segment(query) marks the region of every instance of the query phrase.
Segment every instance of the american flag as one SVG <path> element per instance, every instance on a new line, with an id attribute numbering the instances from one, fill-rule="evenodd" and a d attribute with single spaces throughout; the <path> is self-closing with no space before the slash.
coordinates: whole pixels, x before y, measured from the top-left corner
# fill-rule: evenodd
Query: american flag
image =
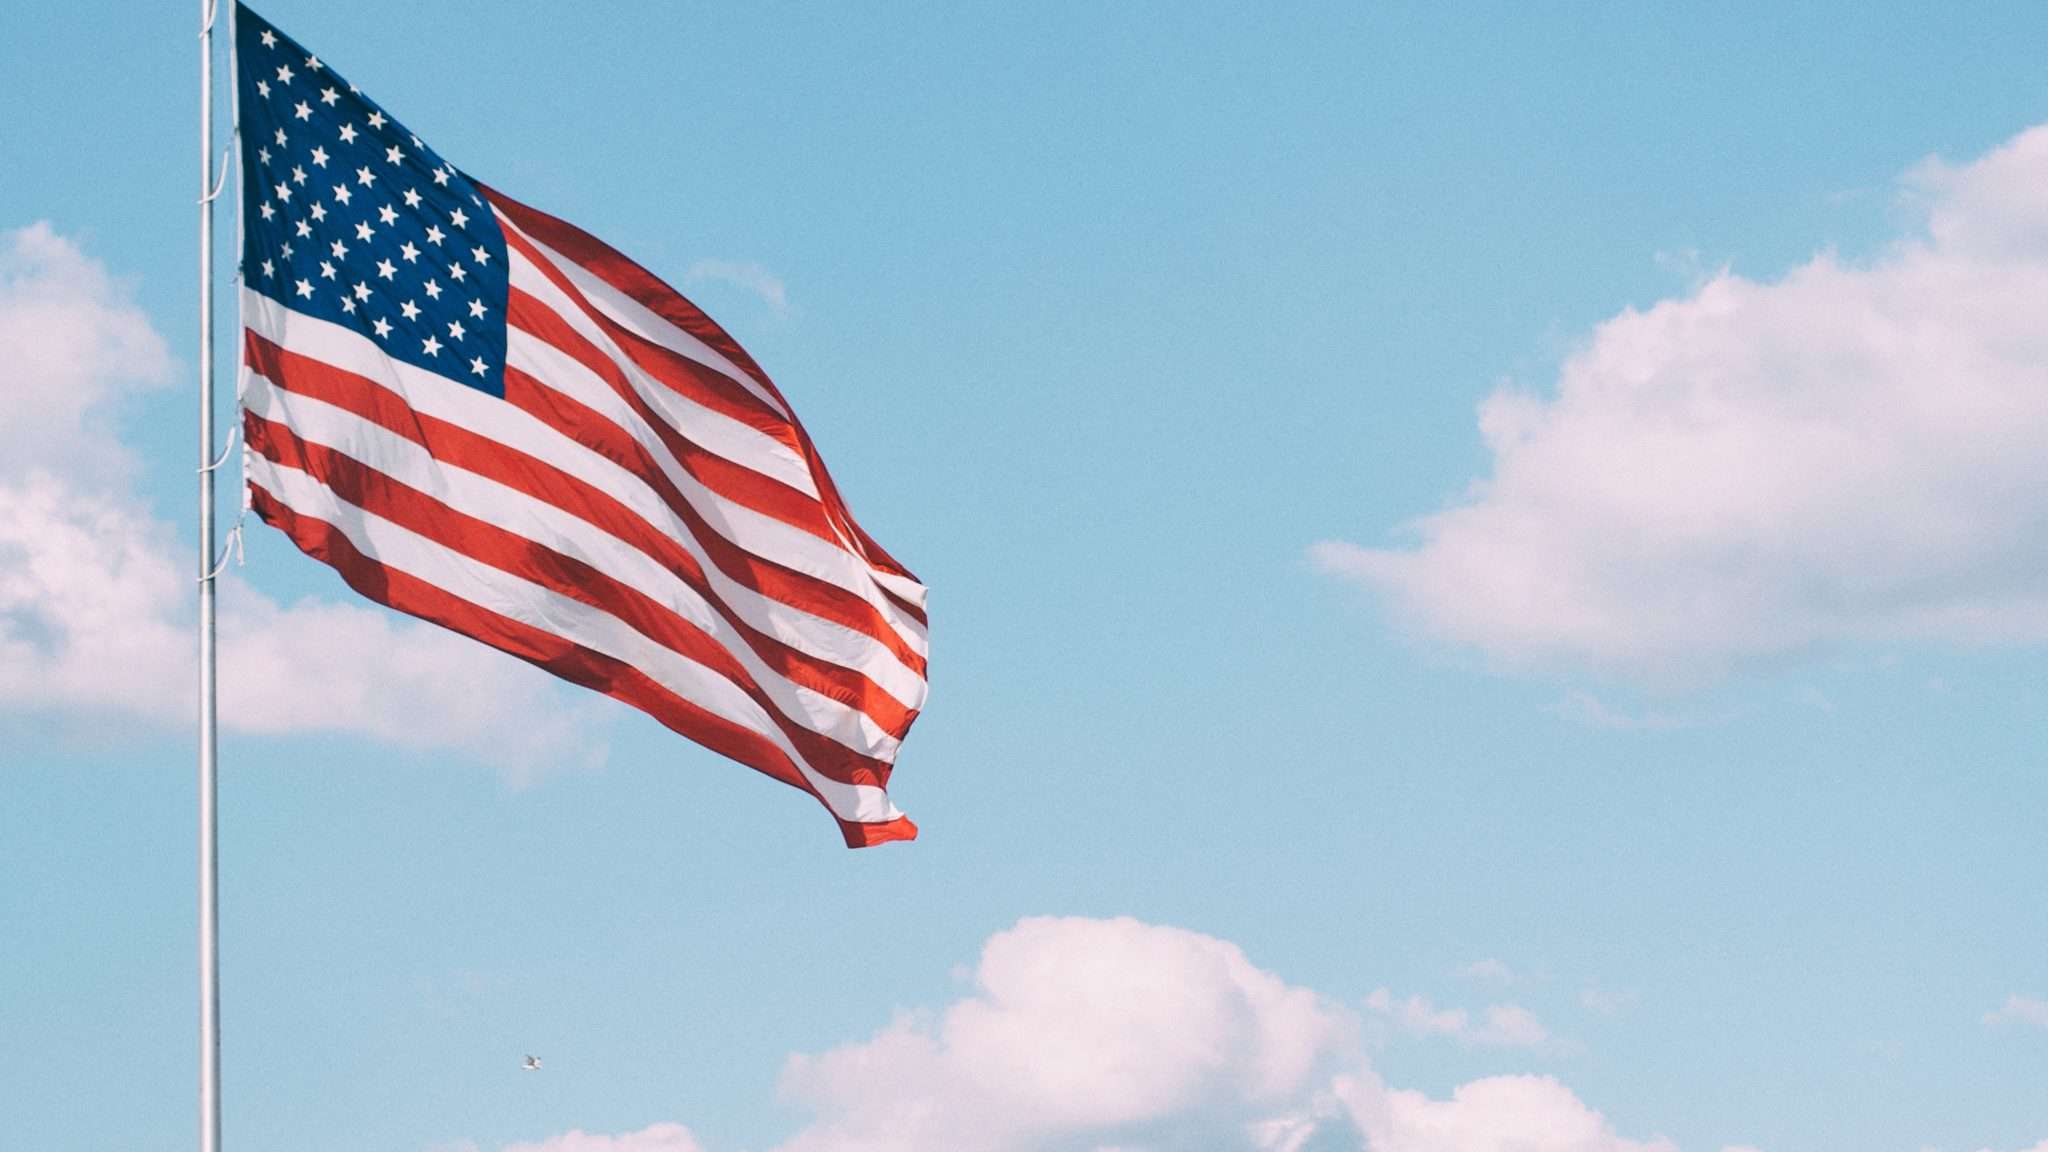
<path id="1" fill-rule="evenodd" d="M 642 710 L 691 740 L 813 795 L 835 816 L 850 847 L 916 836 L 884 791 L 898 748 L 926 698 L 925 588 L 856 524 L 791 407 L 752 358 L 715 322 L 654 275 L 597 239 L 466 176 L 321 60 L 246 7 L 238 7 L 236 44 L 243 203 L 243 421 L 250 506 L 366 597 L 465 634 Z"/>

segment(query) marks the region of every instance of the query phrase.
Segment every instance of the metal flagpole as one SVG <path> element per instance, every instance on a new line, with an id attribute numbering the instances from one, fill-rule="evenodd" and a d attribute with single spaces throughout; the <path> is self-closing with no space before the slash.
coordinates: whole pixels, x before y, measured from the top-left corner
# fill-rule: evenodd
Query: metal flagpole
<path id="1" fill-rule="evenodd" d="M 220 1133 L 220 1073 L 216 805 L 216 574 L 214 518 L 213 395 L 213 202 L 223 184 L 216 182 L 212 140 L 212 33 L 219 0 L 201 0 L 203 26 L 200 35 L 200 145 L 202 168 L 199 208 L 200 282 L 199 319 L 199 699 L 198 797 L 200 1025 L 200 1152 L 218 1152 Z M 224 182 L 226 170 L 224 163 L 218 177 Z"/>

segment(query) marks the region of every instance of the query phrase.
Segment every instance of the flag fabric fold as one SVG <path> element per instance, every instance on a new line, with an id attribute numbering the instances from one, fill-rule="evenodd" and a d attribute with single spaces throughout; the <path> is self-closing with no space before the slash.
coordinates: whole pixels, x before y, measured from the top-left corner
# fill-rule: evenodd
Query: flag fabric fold
<path id="1" fill-rule="evenodd" d="M 246 7 L 238 7 L 236 37 L 242 182 L 243 423 L 250 507 L 366 597 L 454 630 L 640 709 L 691 740 L 812 795 L 832 813 L 850 847 L 915 837 L 885 791 L 899 748 L 927 697 L 925 587 L 857 524 L 788 401 L 738 342 L 676 290 L 599 239 L 466 176 L 321 60 Z"/>

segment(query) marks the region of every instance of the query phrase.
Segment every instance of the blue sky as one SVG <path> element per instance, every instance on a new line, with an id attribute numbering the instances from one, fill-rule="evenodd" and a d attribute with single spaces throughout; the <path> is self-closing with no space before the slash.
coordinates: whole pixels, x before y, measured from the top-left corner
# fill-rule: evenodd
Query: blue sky
<path id="1" fill-rule="evenodd" d="M 359 1149 L 1287 1148 L 1481 1152 L 1514 1135 L 1547 1152 L 2028 1150 L 2048 1138 L 2046 559 L 2048 288 L 2048 83 L 2037 57 L 2048 14 L 2028 6 L 1721 6 L 1684 13 L 1627 7 L 881 8 L 273 3 L 262 8 L 470 173 L 603 236 L 680 285 L 733 331 L 797 405 L 866 526 L 933 588 L 933 694 L 891 790 L 925 831 L 918 843 L 849 854 L 809 803 L 632 715 L 381 617 L 273 532 L 255 527 L 228 608 L 323 640 L 344 713 L 230 700 L 222 789 L 227 1117 L 230 1146 Z M 0 1145 L 58 1149 L 187 1147 L 194 1049 L 191 742 L 179 687 L 192 511 L 193 21 L 184 8 L 84 2 L 19 9 L 0 38 L 0 383 L 13 413 L 0 441 L 0 1025 Z M 376 656 L 398 652 L 438 677 L 420 701 L 379 696 Z"/>

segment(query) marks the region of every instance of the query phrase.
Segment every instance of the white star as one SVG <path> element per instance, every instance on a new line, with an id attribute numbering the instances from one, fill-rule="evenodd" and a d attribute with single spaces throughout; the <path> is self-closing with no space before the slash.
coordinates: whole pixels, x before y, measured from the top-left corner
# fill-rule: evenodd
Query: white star
<path id="1" fill-rule="evenodd" d="M 357 174 L 358 182 L 365 187 L 369 187 L 375 181 L 375 176 L 367 166 L 358 169 Z"/>
<path id="2" fill-rule="evenodd" d="M 309 212 L 313 219 L 317 221 L 324 221 L 327 211 L 323 204 L 316 201 L 312 206 Z"/>
<path id="3" fill-rule="evenodd" d="M 374 321 L 372 326 L 379 338 L 388 337 L 393 328 L 386 319 L 379 317 Z"/>
<path id="4" fill-rule="evenodd" d="M 380 111 L 373 111 L 368 118 L 368 122 L 373 129 L 381 129 L 387 120 Z"/>
<path id="5" fill-rule="evenodd" d="M 301 101 L 296 104 L 294 111 L 294 115 L 301 120 L 306 120 L 310 118 L 311 112 L 309 105 L 305 101 Z"/>
<path id="6" fill-rule="evenodd" d="M 478 207 L 482 207 L 483 203 L 479 196 L 472 192 L 471 199 L 473 204 Z"/>
<path id="7" fill-rule="evenodd" d="M 342 259 L 346 257 L 347 251 L 346 245 L 340 240 L 336 240 L 331 243 L 330 248 L 334 257 L 338 259 Z"/>
<path id="8" fill-rule="evenodd" d="M 357 134 L 352 125 L 344 124 L 339 131 L 340 139 L 346 142 L 353 142 Z"/>
<path id="9" fill-rule="evenodd" d="M 421 140 L 415 133 L 409 136 L 412 144 L 416 149 L 423 147 Z"/>
<path id="10" fill-rule="evenodd" d="M 323 90 L 320 98 L 323 103 L 329 106 L 335 105 L 339 98 L 339 94 L 333 87 L 329 87 Z"/>
<path id="11" fill-rule="evenodd" d="M 309 55 L 306 59 L 305 64 L 309 70 L 317 72 L 322 68 L 321 62 L 314 56 Z"/>
<path id="12" fill-rule="evenodd" d="M 450 264 L 450 273 L 453 279 L 459 282 L 463 281 L 466 275 L 466 271 L 460 263 Z"/>
<path id="13" fill-rule="evenodd" d="M 273 278 L 275 274 L 273 261 L 269 260 L 264 260 L 261 265 L 262 271 L 265 278 Z"/>
<path id="14" fill-rule="evenodd" d="M 336 185 L 333 190 L 334 199 L 338 202 L 344 205 L 348 204 L 352 194 L 349 188 L 345 185 Z"/>
<path id="15" fill-rule="evenodd" d="M 281 246 L 281 254 L 288 260 L 293 256 L 293 247 L 288 241 Z"/>
<path id="16" fill-rule="evenodd" d="M 470 315 L 474 318 L 481 318 L 485 315 L 486 307 L 480 299 L 470 301 L 469 307 Z"/>
<path id="17" fill-rule="evenodd" d="M 323 167 L 326 165 L 329 157 L 324 148 L 316 146 L 312 151 L 310 155 L 312 160 L 316 166 Z"/>
<path id="18" fill-rule="evenodd" d="M 265 29 L 260 36 L 261 43 L 266 47 L 274 48 L 276 44 L 276 37 L 273 31 Z"/>
<path id="19" fill-rule="evenodd" d="M 441 345 L 436 337 L 428 336 L 423 343 L 423 351 L 426 355 L 433 356 L 437 355 Z"/>
<path id="20" fill-rule="evenodd" d="M 357 222 L 356 231 L 359 238 L 366 242 L 371 240 L 373 236 L 373 230 L 371 225 L 367 221 Z"/>
<path id="21" fill-rule="evenodd" d="M 259 148 L 259 163 L 267 166 L 271 160 L 271 155 L 267 147 Z"/>
<path id="22" fill-rule="evenodd" d="M 270 202 L 266 202 L 260 205 L 259 210 L 260 215 L 263 220 L 267 221 L 273 218 L 275 214 L 274 206 Z"/>
<path id="23" fill-rule="evenodd" d="M 303 238 L 310 237 L 311 233 L 311 226 L 304 220 L 300 220 L 295 223 L 296 234 Z"/>
<path id="24" fill-rule="evenodd" d="M 284 146 L 287 141 L 286 135 L 282 128 L 275 129 L 275 141 L 277 145 Z"/>
<path id="25" fill-rule="evenodd" d="M 259 80 L 256 86 L 260 97 L 268 98 L 269 92 L 269 86 L 267 81 Z"/>
<path id="26" fill-rule="evenodd" d="M 421 195 L 414 189 L 408 188 L 403 195 L 403 197 L 409 208 L 417 208 L 422 201 Z"/>
<path id="27" fill-rule="evenodd" d="M 360 300 L 367 300 L 371 294 L 371 290 L 366 282 L 358 282 L 354 287 L 353 292 L 356 298 Z"/>
<path id="28" fill-rule="evenodd" d="M 308 280 L 302 278 L 298 280 L 296 290 L 301 297 L 308 298 L 312 296 L 313 290 L 312 286 Z"/>
<path id="29" fill-rule="evenodd" d="M 481 357 L 473 358 L 470 366 L 473 374 L 480 376 L 485 375 L 487 370 L 487 366 L 485 362 Z"/>
<path id="30" fill-rule="evenodd" d="M 386 259 L 378 261 L 376 265 L 379 275 L 387 280 L 394 279 L 396 270 L 394 265 Z"/>
<path id="31" fill-rule="evenodd" d="M 289 83 L 292 78 L 293 74 L 288 65 L 278 67 L 276 75 L 278 80 L 283 83 Z"/>
<path id="32" fill-rule="evenodd" d="M 446 186 L 452 173 L 444 166 L 435 169 L 433 173 L 434 182 L 439 186 Z"/>
<path id="33" fill-rule="evenodd" d="M 465 334 L 465 330 L 460 321 L 452 321 L 447 325 L 452 339 L 459 341 Z"/>
<path id="34" fill-rule="evenodd" d="M 430 279 L 424 284 L 424 289 L 431 299 L 437 300 L 442 290 L 435 280 Z"/>
<path id="35" fill-rule="evenodd" d="M 397 164 L 402 162 L 403 155 L 401 150 L 398 146 L 394 145 L 387 148 L 386 153 L 387 162 L 393 164 Z"/>
<path id="36" fill-rule="evenodd" d="M 327 279 L 334 279 L 336 275 L 335 269 L 331 263 L 324 260 L 320 262 L 321 275 Z"/>
<path id="37" fill-rule="evenodd" d="M 300 185 L 304 185 L 308 178 L 307 174 L 301 166 L 294 166 L 291 172 L 291 177 L 294 182 Z"/>
<path id="38" fill-rule="evenodd" d="M 394 224 L 397 218 L 397 213 L 390 205 L 386 204 L 379 208 L 379 217 L 381 222 L 387 226 Z"/>
<path id="39" fill-rule="evenodd" d="M 408 262 L 416 262 L 420 251 L 411 242 L 407 242 L 401 246 L 401 255 Z"/>
<path id="40" fill-rule="evenodd" d="M 344 294 L 341 301 L 341 305 L 345 313 L 353 315 L 356 310 L 356 301 L 348 295 Z"/>
<path id="41" fill-rule="evenodd" d="M 451 214 L 451 221 L 458 229 L 466 227 L 467 221 L 467 216 L 463 209 L 457 208 Z"/>
<path id="42" fill-rule="evenodd" d="M 481 265 L 487 264 L 489 259 L 489 254 L 488 250 L 480 246 L 473 249 L 472 254 L 475 261 Z"/>
<path id="43" fill-rule="evenodd" d="M 421 311 L 412 300 L 406 300 L 401 306 L 401 311 L 405 318 L 409 321 L 417 318 Z"/>
<path id="44" fill-rule="evenodd" d="M 437 225 L 430 225 L 425 234 L 426 238 L 432 243 L 440 246 L 446 234 L 440 230 Z"/>

